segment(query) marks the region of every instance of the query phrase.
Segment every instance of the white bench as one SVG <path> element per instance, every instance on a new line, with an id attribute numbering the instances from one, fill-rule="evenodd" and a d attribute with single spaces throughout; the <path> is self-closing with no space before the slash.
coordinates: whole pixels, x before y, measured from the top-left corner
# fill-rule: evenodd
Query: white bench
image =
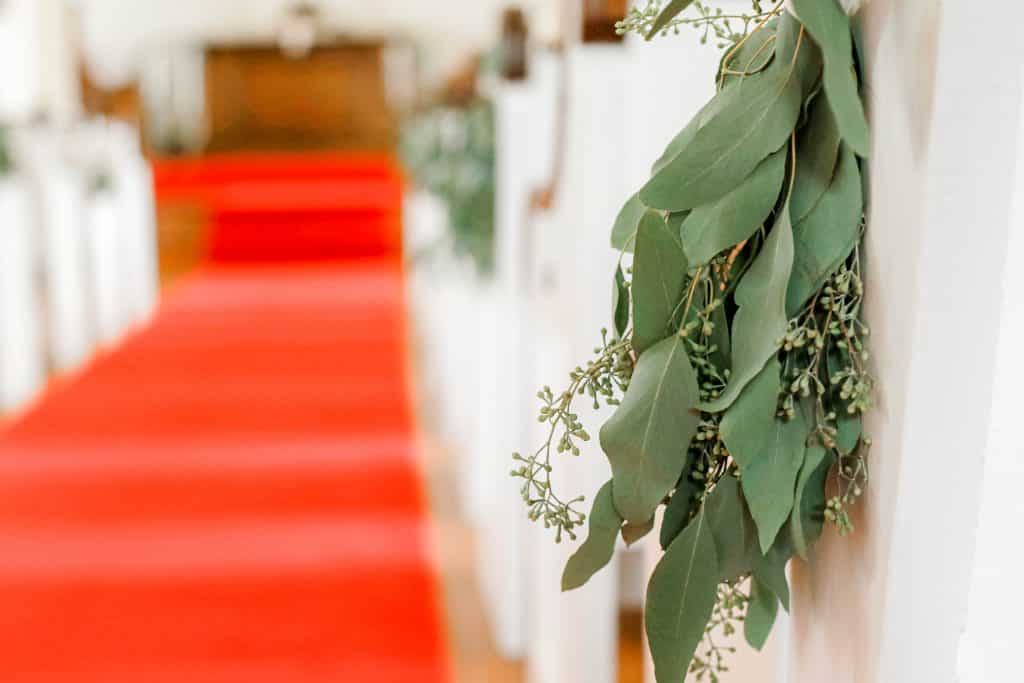
<path id="1" fill-rule="evenodd" d="M 33 128 L 19 131 L 11 140 L 19 168 L 23 170 L 31 195 L 33 223 L 39 236 L 46 335 L 45 342 L 49 364 L 54 371 L 65 372 L 75 369 L 87 360 L 95 344 L 95 332 L 93 324 L 85 218 L 85 182 L 83 174 L 62 156 L 63 133 L 49 128 Z"/>
<path id="2" fill-rule="evenodd" d="M 43 386 L 45 379 L 45 354 L 42 336 L 43 326 L 41 293 L 38 287 L 37 266 L 39 262 L 29 192 L 25 182 L 18 175 L 10 174 L 0 178 L 0 292 L 0 412 L 9 412 L 23 407 Z"/>

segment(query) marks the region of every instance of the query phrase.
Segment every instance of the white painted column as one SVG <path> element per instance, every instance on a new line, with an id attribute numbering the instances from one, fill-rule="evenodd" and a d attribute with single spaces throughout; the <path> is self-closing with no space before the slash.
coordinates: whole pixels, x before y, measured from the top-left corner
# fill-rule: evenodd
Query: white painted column
<path id="1" fill-rule="evenodd" d="M 67 0 L 31 0 L 38 8 L 38 49 L 40 73 L 40 98 L 52 124 L 63 127 L 70 125 L 82 116 L 81 86 L 79 78 L 78 41 L 73 10 Z"/>
<path id="2" fill-rule="evenodd" d="M 38 41 L 41 34 L 39 0 L 6 0 L 0 8 L 0 78 L 5 86 L 0 91 L 0 120 L 10 123 L 28 121 L 42 103 L 41 70 L 41 52 Z"/>
<path id="3" fill-rule="evenodd" d="M 29 195 L 26 186 L 16 175 L 0 176 L 0 277 L 0 413 L 19 409 L 40 390 L 45 380 L 44 350 L 41 335 L 40 302 L 36 285 L 36 267 L 38 263 Z"/>
<path id="4" fill-rule="evenodd" d="M 983 458 L 989 431 L 1001 297 L 1017 165 L 1021 94 L 1023 8 L 1016 2 L 998 2 L 982 13 L 972 3 L 935 3 L 924 0 L 874 0 L 867 6 L 865 21 L 873 142 L 869 228 L 867 240 L 867 318 L 873 329 L 871 344 L 879 383 L 878 406 L 866 425 L 873 437 L 872 480 L 860 505 L 855 536 L 843 539 L 828 531 L 809 566 L 795 568 L 792 682 L 885 683 L 912 681 L 951 683 L 957 679 L 958 644 L 967 620 L 967 597 L 982 486 Z"/>
<path id="5" fill-rule="evenodd" d="M 503 452 L 510 442 L 512 429 L 504 421 L 510 417 L 503 413 L 513 388 L 502 384 L 505 379 L 501 367 L 509 350 L 516 348 L 510 340 L 515 331 L 508 328 L 507 305 L 500 287 L 491 274 L 484 275 L 469 270 L 463 282 L 470 305 L 466 310 L 468 336 L 460 357 L 463 366 L 472 380 L 472 393 L 466 395 L 466 412 L 471 419 L 467 424 L 472 430 L 462 449 L 460 464 L 462 469 L 464 500 L 467 516 L 476 522 L 476 529 L 485 534 L 495 533 L 498 529 L 487 521 L 489 516 L 495 514 L 496 506 L 503 510 L 502 520 L 520 524 L 514 517 L 514 508 L 505 509 L 509 497 L 501 489 L 510 483 L 508 453 Z M 520 653 L 510 650 L 509 655 Z"/>
<path id="6" fill-rule="evenodd" d="M 159 286 L 159 271 L 157 249 L 156 209 L 152 173 L 139 148 L 138 133 L 134 128 L 123 124 L 111 123 L 106 131 L 111 174 L 118 215 L 117 227 L 118 265 L 122 305 L 122 324 L 129 326 L 143 322 L 151 315 L 157 303 Z"/>
<path id="7" fill-rule="evenodd" d="M 496 141 L 495 254 L 494 291 L 490 310 L 483 313 L 481 339 L 486 349 L 479 377 L 482 389 L 480 402 L 476 407 L 482 430 L 474 456 L 486 470 L 488 504 L 480 536 L 482 582 L 490 611 L 498 647 L 505 657 L 521 657 L 524 652 L 528 591 L 525 537 L 528 522 L 517 484 L 509 475 L 512 466 L 511 453 L 524 447 L 522 441 L 526 423 L 522 402 L 524 361 L 523 344 L 528 336 L 522 303 L 526 287 L 523 264 L 526 257 L 524 238 L 531 187 L 532 121 L 533 94 L 527 83 L 502 82 L 494 94 Z"/>
<path id="8" fill-rule="evenodd" d="M 83 177 L 72 169 L 53 166 L 46 177 L 41 179 L 38 187 L 44 243 L 44 269 L 46 282 L 49 329 L 49 352 L 56 371 L 69 371 L 84 363 L 94 347 L 96 332 L 91 317 L 91 285 L 89 275 L 88 239 L 85 210 L 86 194 Z"/>
<path id="9" fill-rule="evenodd" d="M 88 244 L 91 301 L 97 340 L 104 345 L 112 345 L 118 340 L 124 330 L 125 314 L 125 304 L 120 276 L 119 216 L 117 195 L 109 190 L 101 190 L 89 194 L 86 207 L 86 224 Z"/>
<path id="10" fill-rule="evenodd" d="M 985 457 L 976 553 L 973 561 L 966 628 L 961 641 L 958 669 L 961 683 L 1016 683 L 1021 677 L 1019 614 L 1024 610 L 1024 593 L 1018 590 L 1019 570 L 1024 562 L 1024 546 L 1020 542 L 1019 521 L 1024 513 L 1024 499 L 1019 492 L 1019 484 L 1024 476 L 1024 444 L 1018 436 L 1022 403 L 1019 389 L 1024 383 L 1024 359 L 1019 352 L 1024 346 L 1024 309 L 1019 302 L 1024 289 L 1024 119 L 1022 115 L 1018 143 L 1018 152 L 1012 221 L 1007 252 L 1007 268 L 1004 276 L 992 415 Z"/>
<path id="11" fill-rule="evenodd" d="M 92 321 L 87 230 L 85 219 L 85 184 L 83 175 L 61 158 L 61 136 L 51 127 L 21 131 L 12 140 L 17 164 L 23 169 L 31 189 L 33 209 L 39 235 L 45 296 L 46 338 L 47 354 L 55 371 L 71 371 L 85 361 L 93 348 L 95 334 Z"/>
<path id="12" fill-rule="evenodd" d="M 559 391 L 571 368 L 591 357 L 602 327 L 611 328 L 610 295 L 617 256 L 609 246 L 609 233 L 617 213 L 633 189 L 627 168 L 627 109 L 624 96 L 631 73 L 626 51 L 618 45 L 581 45 L 567 52 L 568 112 L 566 163 L 552 222 L 539 227 L 538 242 L 541 258 L 538 307 L 546 313 L 538 332 L 545 341 L 546 358 L 535 365 L 542 375 L 537 381 Z M 611 683 L 617 676 L 619 589 L 618 557 L 582 589 L 564 594 L 560 592 L 560 576 L 566 560 L 578 543 L 554 544 L 551 532 L 538 528 L 531 533 L 531 597 L 536 607 L 530 615 L 530 679 L 532 683 Z M 594 494 L 610 476 L 610 468 L 595 438 L 575 457 L 558 454 L 553 482 L 568 497 L 585 492 L 587 511 Z M 579 411 L 594 437 L 608 410 L 592 411 L 583 399 Z"/>
<path id="13" fill-rule="evenodd" d="M 72 153 L 78 164 L 95 182 L 102 176 L 107 186 L 92 189 L 87 199 L 87 225 L 94 306 L 98 339 L 105 344 L 113 343 L 130 327 L 145 320 L 155 307 L 158 294 L 158 271 L 155 204 L 150 169 L 141 154 L 135 129 L 124 124 L 97 120 L 80 126 L 74 133 Z"/>
<path id="14" fill-rule="evenodd" d="M 542 53 L 531 59 L 531 79 L 523 83 L 500 82 L 493 93 L 496 121 L 496 181 L 495 266 L 492 283 L 478 288 L 482 307 L 475 322 L 479 327 L 477 365 L 480 396 L 476 405 L 478 433 L 471 458 L 473 489 L 479 493 L 482 580 L 498 645 L 506 657 L 521 657 L 526 647 L 527 616 L 542 608 L 530 586 L 531 576 L 527 542 L 528 512 L 519 494 L 519 483 L 508 474 L 514 465 L 510 454 L 530 448 L 535 440 L 537 378 L 534 370 L 543 346 L 536 340 L 534 315 L 529 298 L 536 254 L 529 206 L 531 193 L 550 180 L 559 63 L 554 55 Z"/>
<path id="15" fill-rule="evenodd" d="M 474 432 L 475 408 L 478 378 L 467 371 L 467 353 L 475 353 L 477 330 L 474 300 L 472 265 L 468 260 L 449 255 L 443 259 L 445 264 L 439 269 L 439 304 L 445 312 L 441 327 L 440 348 L 440 363 L 441 369 L 440 386 L 444 400 L 441 417 L 443 438 L 448 446 L 460 451 L 469 447 Z"/>

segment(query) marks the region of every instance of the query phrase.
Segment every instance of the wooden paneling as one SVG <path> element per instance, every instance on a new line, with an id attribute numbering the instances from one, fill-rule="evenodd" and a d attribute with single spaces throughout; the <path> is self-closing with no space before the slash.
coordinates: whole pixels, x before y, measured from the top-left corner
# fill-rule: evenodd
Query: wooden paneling
<path id="1" fill-rule="evenodd" d="M 178 200 L 176 201 L 160 201 L 157 206 L 157 230 L 160 280 L 162 287 L 170 284 L 199 265 L 205 256 L 207 240 L 207 214 L 201 203 L 196 201 Z"/>
<path id="2" fill-rule="evenodd" d="M 382 62 L 382 46 L 374 43 L 318 46 L 302 58 L 287 57 L 275 46 L 218 46 L 207 49 L 206 85 L 210 151 L 329 149 L 386 150 L 393 147 L 396 137 L 396 120 L 387 103 Z"/>
<path id="3" fill-rule="evenodd" d="M 622 42 L 622 37 L 616 32 L 615 24 L 625 16 L 628 8 L 628 0 L 584 0 L 583 23 L 583 42 Z"/>
<path id="4" fill-rule="evenodd" d="M 134 82 L 119 88 L 107 89 L 100 86 L 93 81 L 86 67 L 82 67 L 79 71 L 79 77 L 83 110 L 88 117 L 101 116 L 117 119 L 139 127 L 142 118 L 142 102 L 139 90 L 138 84 Z"/>

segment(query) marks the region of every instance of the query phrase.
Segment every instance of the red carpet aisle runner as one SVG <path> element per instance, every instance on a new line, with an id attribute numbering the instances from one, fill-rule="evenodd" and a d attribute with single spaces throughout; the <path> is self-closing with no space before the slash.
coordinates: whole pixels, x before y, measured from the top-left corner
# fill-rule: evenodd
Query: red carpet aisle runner
<path id="1" fill-rule="evenodd" d="M 232 176 L 226 162 L 217 168 L 228 179 L 200 178 L 216 212 L 215 262 L 173 288 L 155 321 L 10 427 L 0 441 L 0 681 L 90 683 L 441 683 L 450 679 L 438 594 L 427 546 L 427 508 L 416 461 L 416 442 L 405 377 L 403 285 L 396 239 L 400 186 L 394 174 L 373 166 L 319 169 L 298 164 L 282 182 L 257 177 L 249 195 L 245 187 L 260 164 L 242 164 Z M 331 187 L 362 188 L 338 200 Z M 256 226 L 247 242 L 244 223 Z"/>

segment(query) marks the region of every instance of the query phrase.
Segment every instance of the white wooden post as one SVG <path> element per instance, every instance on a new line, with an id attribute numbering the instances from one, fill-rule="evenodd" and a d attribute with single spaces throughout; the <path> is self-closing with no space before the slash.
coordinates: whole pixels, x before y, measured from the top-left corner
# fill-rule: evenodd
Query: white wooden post
<path id="1" fill-rule="evenodd" d="M 118 208 L 118 247 L 124 322 L 130 325 L 144 321 L 152 312 L 157 302 L 159 281 L 156 236 L 156 209 L 151 171 L 138 146 L 138 132 L 132 127 L 122 124 L 110 124 L 106 132 L 109 141 L 107 150 Z"/>
<path id="2" fill-rule="evenodd" d="M 1019 437 L 1020 386 L 1024 385 L 1024 359 L 1019 352 L 1024 346 L 1024 308 L 1019 303 L 1020 294 L 1024 291 L 1024 133 L 1024 119 L 1022 115 L 1019 133 L 1013 210 L 1004 281 L 991 422 L 988 447 L 985 457 L 976 553 L 973 562 L 966 628 L 961 642 L 958 671 L 961 683 L 1016 683 L 1020 677 L 1020 656 L 1018 616 L 1024 608 L 1024 595 L 1018 590 L 1007 590 L 1007 586 L 1016 586 L 1024 554 L 1024 547 L 1012 540 L 1019 538 L 1018 521 L 1024 513 L 1024 497 L 1019 495 L 1019 483 L 1024 475 L 1024 448 Z"/>
<path id="3" fill-rule="evenodd" d="M 610 291 L 617 255 L 609 248 L 608 235 L 618 211 L 632 190 L 626 167 L 626 107 L 623 96 L 630 74 L 624 49 L 616 45 L 579 45 L 567 52 L 568 113 L 566 161 L 555 214 L 543 242 L 537 236 L 547 263 L 540 268 L 541 288 L 549 288 L 546 320 L 541 324 L 552 336 L 545 345 L 551 361 L 537 364 L 544 374 L 539 380 L 557 389 L 573 367 L 591 357 L 602 327 L 611 327 Z M 530 620 L 531 683 L 611 683 L 617 676 L 618 613 L 619 609 L 618 558 L 580 590 L 564 594 L 560 592 L 560 575 L 566 559 L 577 544 L 566 541 L 556 547 L 549 532 L 535 531 L 531 543 L 532 609 Z M 581 449 L 580 457 L 558 456 L 555 484 L 570 496 L 585 491 L 589 501 L 610 475 L 610 468 L 595 439 Z M 609 412 L 605 409 L 591 415 L 589 407 L 579 406 L 593 432 Z"/>
<path id="4" fill-rule="evenodd" d="M 65 162 L 60 156 L 62 136 L 54 129 L 42 128 L 24 131 L 12 139 L 18 166 L 23 169 L 32 194 L 34 214 L 38 222 L 45 305 L 46 353 L 54 370 L 62 372 L 74 369 L 86 360 L 95 344 L 90 308 L 91 302 L 85 212 L 85 183 L 81 173 Z"/>
<path id="5" fill-rule="evenodd" d="M 28 121 L 42 102 L 41 63 L 42 51 L 38 48 L 42 30 L 40 23 L 40 8 L 37 0 L 7 0 L 0 12 L 0 74 L 5 85 L 0 92 L 0 119 L 8 123 Z"/>
<path id="6" fill-rule="evenodd" d="M 431 426 L 443 431 L 443 420 L 449 411 L 450 395 L 444 390 L 445 332 L 450 313 L 445 303 L 447 273 L 438 264 L 440 257 L 433 249 L 445 236 L 447 216 L 443 201 L 423 189 L 406 194 L 403 210 L 403 247 L 409 274 L 407 281 L 408 298 L 416 341 L 418 377 L 424 384 L 424 394 L 434 398 L 425 417 L 432 421 Z"/>
<path id="7" fill-rule="evenodd" d="M 9 175 L 0 179 L 0 284 L 0 413 L 20 408 L 39 391 L 45 380 L 44 351 L 41 336 L 40 302 L 36 285 L 36 267 L 38 263 L 29 196 L 25 184 L 16 176 Z"/>
<path id="8" fill-rule="evenodd" d="M 124 299 L 120 274 L 119 221 L 117 195 L 110 190 L 100 190 L 93 193 L 87 198 L 86 218 L 88 237 L 90 284 L 93 317 L 98 341 L 105 345 L 111 345 L 117 341 L 124 329 Z"/>
<path id="9" fill-rule="evenodd" d="M 95 331 L 90 322 L 87 235 L 85 216 L 85 190 L 83 178 L 74 169 L 53 165 L 45 177 L 40 177 L 38 186 L 44 242 L 44 268 L 46 283 L 50 355 L 56 371 L 69 371 L 81 365 L 88 357 L 95 343 Z"/>
<path id="10" fill-rule="evenodd" d="M 977 523 L 1001 310 L 1001 291 L 1018 165 L 1022 45 L 1020 38 L 1024 10 L 1019 3 L 998 2 L 982 12 L 969 3 L 874 0 L 865 8 L 865 25 L 873 141 L 867 261 L 867 317 L 873 329 L 871 344 L 880 385 L 877 408 L 866 426 L 873 437 L 872 474 L 854 536 L 842 540 L 828 532 L 809 566 L 795 567 L 791 681 L 795 683 L 888 683 L 899 681 L 950 683 L 957 679 L 958 644 L 965 625 L 969 576 Z"/>
<path id="11" fill-rule="evenodd" d="M 473 430 L 461 453 L 464 501 L 466 513 L 480 532 L 492 533 L 497 530 L 486 522 L 487 517 L 495 512 L 496 501 L 504 500 L 499 488 L 510 483 L 507 478 L 508 462 L 502 462 L 502 451 L 508 443 L 501 438 L 505 431 L 504 421 L 507 417 L 502 414 L 503 399 L 511 388 L 501 386 L 502 378 L 500 365 L 506 361 L 501 351 L 511 347 L 506 338 L 514 332 L 506 328 L 507 321 L 498 285 L 491 275 L 468 274 L 465 282 L 471 305 L 467 310 L 468 330 L 467 345 L 462 354 L 462 360 L 472 378 L 472 393 L 467 395 L 467 409 L 472 421 L 467 425 Z"/>
<path id="12" fill-rule="evenodd" d="M 523 388 L 523 350 L 521 343 L 528 322 L 523 315 L 522 300 L 526 285 L 522 265 L 525 256 L 523 236 L 526 229 L 531 184 L 530 159 L 533 143 L 531 136 L 532 93 L 526 83 L 503 82 L 496 90 L 494 97 L 497 149 L 495 224 L 495 291 L 487 329 L 482 336 L 494 361 L 479 368 L 483 391 L 479 409 L 482 429 L 491 435 L 482 434 L 474 457 L 481 459 L 488 473 L 489 505 L 481 527 L 480 550 L 481 578 L 498 646 L 504 657 L 523 656 L 528 592 L 525 549 L 525 510 L 514 480 L 509 476 L 512 452 L 523 448 L 524 418 L 521 392 Z"/>
<path id="13" fill-rule="evenodd" d="M 447 260 L 447 266 L 441 280 L 439 302 L 445 312 L 440 345 L 441 385 L 444 389 L 445 400 L 442 412 L 442 425 L 443 438 L 448 445 L 458 450 L 466 447 L 471 432 L 466 424 L 472 420 L 471 402 L 474 397 L 475 379 L 465 377 L 465 352 L 470 346 L 467 338 L 473 338 L 475 329 L 473 324 L 471 290 L 468 284 L 469 265 L 454 258 Z"/>

